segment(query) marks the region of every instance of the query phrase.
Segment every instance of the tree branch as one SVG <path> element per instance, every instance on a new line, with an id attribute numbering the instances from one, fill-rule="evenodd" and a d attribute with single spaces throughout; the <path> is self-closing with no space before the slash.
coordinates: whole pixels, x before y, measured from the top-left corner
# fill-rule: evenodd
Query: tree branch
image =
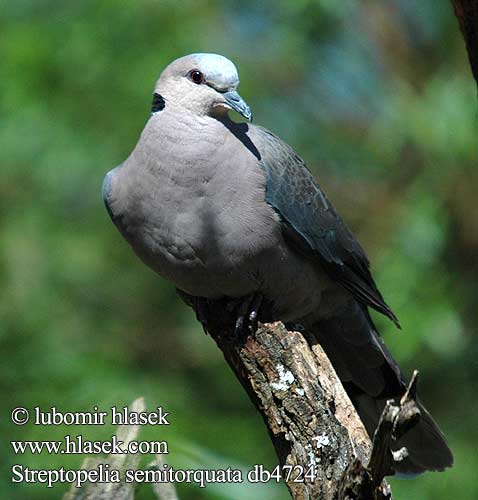
<path id="1" fill-rule="evenodd" d="M 391 491 L 383 477 L 394 473 L 393 463 L 401 456 L 394 455 L 390 447 L 392 441 L 416 423 L 419 413 L 414 401 L 416 382 L 415 375 L 409 390 L 397 407 L 391 400 L 386 406 L 374 439 L 373 447 L 362 423 L 324 351 L 318 344 L 309 344 L 301 332 L 287 330 L 282 323 L 260 324 L 256 332 L 242 339 L 235 336 L 233 327 L 216 318 L 208 323 L 208 330 L 264 420 L 275 448 L 281 466 L 298 466 L 291 477 L 287 477 L 288 468 L 283 469 L 283 477 L 294 500 L 310 499 L 339 500 L 350 498 L 358 500 L 391 499 Z M 300 482 L 295 481 L 298 469 L 307 471 L 312 465 L 316 474 L 315 478 L 304 476 Z"/>
<path id="2" fill-rule="evenodd" d="M 311 348 L 301 333 L 287 330 L 282 323 L 260 325 L 256 332 L 245 339 L 238 339 L 232 328 L 218 327 L 209 321 L 208 329 L 231 367 L 264 419 L 276 451 L 281 466 L 301 466 L 305 473 L 311 466 L 318 472 L 315 481 L 305 478 L 303 483 L 294 481 L 300 468 L 295 469 L 286 482 L 293 498 L 298 500 L 312 498 L 334 499 L 337 486 L 348 466 L 357 456 L 365 460 L 370 452 L 370 441 L 364 428 L 323 351 L 318 345 Z"/>
<path id="3" fill-rule="evenodd" d="M 456 17 L 457 17 L 465 42 L 468 54 L 470 64 L 475 80 L 478 85 L 478 0 L 452 0 Z"/>

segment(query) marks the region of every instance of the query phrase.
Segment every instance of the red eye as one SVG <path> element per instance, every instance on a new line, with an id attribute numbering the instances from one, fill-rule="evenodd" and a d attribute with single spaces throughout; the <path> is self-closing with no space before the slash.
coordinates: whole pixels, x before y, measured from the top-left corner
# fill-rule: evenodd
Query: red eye
<path id="1" fill-rule="evenodd" d="M 193 82 L 197 84 L 201 84 L 204 80 L 203 74 L 200 71 L 196 70 L 191 70 L 188 76 Z"/>

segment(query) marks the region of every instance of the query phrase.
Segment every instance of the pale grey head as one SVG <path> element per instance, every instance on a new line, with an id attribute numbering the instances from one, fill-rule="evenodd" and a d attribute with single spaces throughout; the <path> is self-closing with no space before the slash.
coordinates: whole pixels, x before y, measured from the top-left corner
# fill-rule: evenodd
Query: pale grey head
<path id="1" fill-rule="evenodd" d="M 175 60 L 165 68 L 155 86 L 155 93 L 161 95 L 167 104 L 185 109 L 200 116 L 210 116 L 219 117 L 232 108 L 248 120 L 252 120 L 252 114 L 249 107 L 236 91 L 239 81 L 239 77 L 235 65 L 229 60 L 221 55 L 206 53 L 199 53 L 185 56 Z"/>

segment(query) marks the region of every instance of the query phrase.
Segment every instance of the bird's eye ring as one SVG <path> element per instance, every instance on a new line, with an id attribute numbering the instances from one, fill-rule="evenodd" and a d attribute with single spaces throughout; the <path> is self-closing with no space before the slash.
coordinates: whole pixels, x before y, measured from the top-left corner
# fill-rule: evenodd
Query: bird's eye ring
<path id="1" fill-rule="evenodd" d="M 202 73 L 200 71 L 196 70 L 191 70 L 188 75 L 189 79 L 193 82 L 197 84 L 200 84 L 204 82 L 204 77 Z"/>

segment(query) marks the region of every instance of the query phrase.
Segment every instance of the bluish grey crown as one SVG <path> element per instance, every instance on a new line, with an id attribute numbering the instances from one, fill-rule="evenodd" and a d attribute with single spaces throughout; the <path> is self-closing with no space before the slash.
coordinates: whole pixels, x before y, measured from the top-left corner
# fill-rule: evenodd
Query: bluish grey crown
<path id="1" fill-rule="evenodd" d="M 207 53 L 197 53 L 190 56 L 197 64 L 197 69 L 201 71 L 204 75 L 207 83 L 218 90 L 229 90 L 238 86 L 239 82 L 239 78 L 237 70 L 235 66 L 230 60 L 223 56 L 217 54 Z"/>

